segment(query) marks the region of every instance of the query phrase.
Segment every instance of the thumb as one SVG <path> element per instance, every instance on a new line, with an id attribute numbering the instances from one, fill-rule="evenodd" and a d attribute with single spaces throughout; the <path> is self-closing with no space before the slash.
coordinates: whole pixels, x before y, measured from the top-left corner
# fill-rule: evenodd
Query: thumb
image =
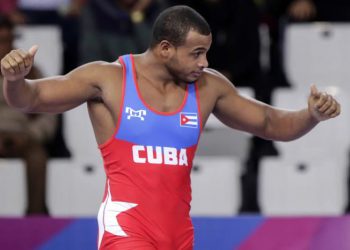
<path id="1" fill-rule="evenodd" d="M 34 45 L 28 50 L 30 51 L 28 51 L 31 57 L 34 57 L 38 50 L 39 46 L 38 45 Z"/>
<path id="2" fill-rule="evenodd" d="M 311 95 L 311 96 L 318 97 L 319 97 L 320 93 L 315 85 L 316 84 L 312 84 L 310 89 Z"/>

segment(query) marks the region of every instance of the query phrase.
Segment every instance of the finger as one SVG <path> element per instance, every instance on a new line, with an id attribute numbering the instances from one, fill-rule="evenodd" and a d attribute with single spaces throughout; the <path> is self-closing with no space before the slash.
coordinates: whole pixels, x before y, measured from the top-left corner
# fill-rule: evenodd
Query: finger
<path id="1" fill-rule="evenodd" d="M 20 56 L 21 56 L 24 61 L 25 67 L 27 67 L 31 66 L 32 62 L 32 59 L 30 55 L 28 55 L 30 54 L 21 49 L 19 49 L 18 52 Z"/>
<path id="2" fill-rule="evenodd" d="M 22 57 L 18 52 L 18 51 L 15 52 L 11 54 L 13 55 L 11 55 L 13 59 L 14 59 L 17 64 L 20 71 L 21 72 L 23 72 L 25 70 L 25 66 L 24 61 Z"/>
<path id="3" fill-rule="evenodd" d="M 332 100 L 332 102 L 329 108 L 326 110 L 324 112 L 325 115 L 330 116 L 337 111 L 337 102 L 334 100 Z"/>
<path id="4" fill-rule="evenodd" d="M 325 115 L 327 115 L 332 118 L 333 117 L 334 117 L 340 114 L 341 107 L 339 103 L 334 99 L 333 100 L 332 105 L 325 113 Z"/>
<path id="5" fill-rule="evenodd" d="M 327 100 L 327 95 L 323 92 L 321 93 L 320 93 L 319 97 L 316 103 L 315 102 L 315 107 L 318 109 L 322 107 L 325 103 Z"/>
<path id="6" fill-rule="evenodd" d="M 312 96 L 319 97 L 321 93 L 320 93 L 315 85 L 316 84 L 312 84 L 310 90 Z"/>
<path id="7" fill-rule="evenodd" d="M 12 74 L 16 73 L 15 72 L 12 68 L 12 66 L 10 64 L 7 59 L 3 59 L 1 63 L 2 69 L 11 73 Z"/>
<path id="8" fill-rule="evenodd" d="M 319 112 L 322 112 L 323 113 L 330 108 L 333 102 L 333 98 L 329 95 L 327 95 L 326 100 L 324 104 L 318 108 Z"/>
<path id="9" fill-rule="evenodd" d="M 14 73 L 18 73 L 20 71 L 17 63 L 11 55 L 8 55 L 8 61 L 11 66 L 11 67 L 14 71 Z"/>
<path id="10" fill-rule="evenodd" d="M 28 52 L 31 57 L 34 58 L 34 56 L 35 56 L 37 52 L 39 47 L 37 46 L 39 45 L 33 45 L 29 50 Z"/>
<path id="11" fill-rule="evenodd" d="M 11 58 L 10 62 L 12 66 L 17 73 L 19 73 L 22 71 L 22 67 L 24 70 L 24 63 L 21 57 L 21 55 L 20 57 L 16 51 L 12 51 L 9 55 L 10 60 Z"/>
<path id="12" fill-rule="evenodd" d="M 340 115 L 341 112 L 341 108 L 340 104 L 337 103 L 337 107 L 336 111 L 332 114 L 331 113 L 330 117 L 333 118 L 337 116 Z"/>

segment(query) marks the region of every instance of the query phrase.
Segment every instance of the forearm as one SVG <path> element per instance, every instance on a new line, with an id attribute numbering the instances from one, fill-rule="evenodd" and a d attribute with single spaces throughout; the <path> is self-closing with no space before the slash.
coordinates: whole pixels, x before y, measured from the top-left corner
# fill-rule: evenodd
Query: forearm
<path id="1" fill-rule="evenodd" d="M 4 96 L 8 104 L 13 107 L 21 110 L 27 112 L 29 112 L 34 103 L 36 92 L 34 88 L 30 83 L 30 80 L 21 79 L 16 81 L 10 81 L 5 78 L 4 81 L 3 88 Z"/>
<path id="2" fill-rule="evenodd" d="M 266 139 L 282 141 L 290 141 L 298 138 L 304 135 L 317 125 L 319 121 L 312 116 L 308 109 L 304 109 L 299 111 L 290 111 L 284 110 L 268 109 L 266 119 L 266 127 L 265 132 L 263 136 Z"/>

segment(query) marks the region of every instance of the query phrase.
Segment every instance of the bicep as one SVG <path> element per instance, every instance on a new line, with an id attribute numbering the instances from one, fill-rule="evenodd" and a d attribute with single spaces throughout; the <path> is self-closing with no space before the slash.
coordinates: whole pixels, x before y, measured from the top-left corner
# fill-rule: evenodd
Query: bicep
<path id="1" fill-rule="evenodd" d="M 97 98 L 100 92 L 98 84 L 93 81 L 97 81 L 96 72 L 91 71 L 91 66 L 85 66 L 77 69 L 63 76 L 58 76 L 33 80 L 27 80 L 28 84 L 31 88 L 34 94 L 33 104 L 30 111 L 35 112 L 60 113 L 73 108 L 90 99 Z"/>
<path id="2" fill-rule="evenodd" d="M 263 136 L 266 128 L 267 120 L 267 112 L 270 108 L 270 106 L 254 99 L 240 95 L 238 91 L 232 86 L 227 86 L 225 89 L 224 94 L 218 98 L 213 112 L 216 117 L 226 125 L 232 128 L 252 133 L 259 136 Z"/>

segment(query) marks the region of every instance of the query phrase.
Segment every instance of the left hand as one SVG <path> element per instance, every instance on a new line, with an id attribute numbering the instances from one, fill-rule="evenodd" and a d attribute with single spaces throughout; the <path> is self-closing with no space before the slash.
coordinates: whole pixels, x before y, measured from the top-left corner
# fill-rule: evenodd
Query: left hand
<path id="1" fill-rule="evenodd" d="M 341 110 L 340 104 L 335 100 L 333 96 L 325 92 L 321 92 L 317 89 L 315 85 L 312 85 L 310 95 L 308 99 L 308 107 L 309 111 L 313 118 L 314 118 L 318 121 L 323 121 L 337 116 L 340 114 Z"/>

